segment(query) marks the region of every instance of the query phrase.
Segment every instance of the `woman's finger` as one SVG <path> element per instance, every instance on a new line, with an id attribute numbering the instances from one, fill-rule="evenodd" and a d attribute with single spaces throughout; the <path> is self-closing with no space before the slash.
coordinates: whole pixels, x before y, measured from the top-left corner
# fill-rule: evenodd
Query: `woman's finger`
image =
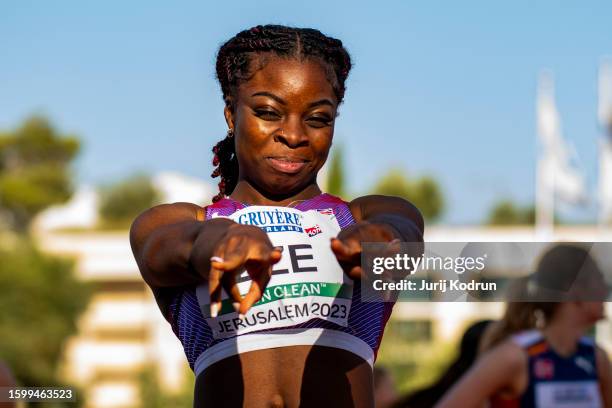
<path id="1" fill-rule="evenodd" d="M 212 318 L 217 317 L 219 311 L 221 307 L 221 296 L 222 292 L 221 279 L 224 271 L 217 267 L 222 263 L 222 258 L 218 257 L 211 257 L 211 267 L 209 273 L 208 280 L 210 303 L 210 314 Z"/>
<path id="2" fill-rule="evenodd" d="M 237 251 L 232 251 L 226 250 L 226 252 L 222 262 L 218 263 L 218 268 L 224 271 L 232 271 L 236 270 L 241 267 L 244 262 L 245 256 Z"/>
<path id="3" fill-rule="evenodd" d="M 282 256 L 282 248 L 280 247 L 275 247 L 270 253 L 268 259 L 268 260 L 271 266 L 277 263 L 281 260 Z"/>
<path id="4" fill-rule="evenodd" d="M 248 292 L 243 299 L 240 306 L 240 314 L 242 315 L 246 314 L 253 304 L 260 300 L 269 281 L 270 281 L 272 268 L 270 266 L 265 268 L 251 269 L 247 269 L 252 280 L 252 282 Z"/>
<path id="5" fill-rule="evenodd" d="M 239 310 L 239 306 L 242 300 L 242 297 L 238 288 L 236 281 L 237 271 L 232 271 L 224 273 L 221 279 L 221 283 L 225 291 L 228 295 L 236 312 L 240 311 Z"/>
<path id="6" fill-rule="evenodd" d="M 335 254 L 337 259 L 341 261 L 344 261 L 348 259 L 350 255 L 350 251 L 348 247 L 340 240 L 336 238 L 332 238 L 331 241 L 331 248 L 334 253 Z"/>
<path id="7" fill-rule="evenodd" d="M 354 280 L 359 280 L 363 278 L 363 269 L 360 267 L 362 266 L 353 266 L 347 273 L 350 278 Z"/>
<path id="8" fill-rule="evenodd" d="M 350 248 L 347 244 L 336 238 L 332 238 L 331 243 L 331 248 L 335 255 L 338 261 L 345 263 L 356 265 L 360 265 L 361 261 L 361 244 L 354 245 L 354 248 Z"/>
<path id="9" fill-rule="evenodd" d="M 263 294 L 263 291 L 259 283 L 255 281 L 252 281 L 249 291 L 245 296 L 240 304 L 239 309 L 239 313 L 242 317 L 249 311 L 253 304 L 260 300 Z"/>
<path id="10" fill-rule="evenodd" d="M 273 265 L 279 262 L 282 256 L 280 249 L 276 248 L 270 251 L 268 248 L 256 248 L 251 251 L 243 265 L 251 277 L 252 278 L 262 270 L 266 270 Z"/>

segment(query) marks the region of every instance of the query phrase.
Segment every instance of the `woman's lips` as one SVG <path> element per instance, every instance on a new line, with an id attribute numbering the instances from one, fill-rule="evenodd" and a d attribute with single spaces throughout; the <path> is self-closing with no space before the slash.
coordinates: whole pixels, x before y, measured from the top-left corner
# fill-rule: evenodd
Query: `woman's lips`
<path id="1" fill-rule="evenodd" d="M 268 157 L 267 160 L 274 169 L 280 172 L 290 174 L 294 174 L 300 172 L 306 165 L 308 162 L 302 159 L 283 157 Z"/>

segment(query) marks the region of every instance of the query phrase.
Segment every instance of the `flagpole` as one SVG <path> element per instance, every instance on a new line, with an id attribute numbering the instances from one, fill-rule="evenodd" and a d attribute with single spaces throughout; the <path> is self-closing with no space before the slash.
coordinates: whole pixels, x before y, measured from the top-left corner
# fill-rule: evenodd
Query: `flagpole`
<path id="1" fill-rule="evenodd" d="M 578 159 L 571 143 L 563 137 L 560 116 L 556 106 L 554 82 L 551 72 L 543 71 L 540 75 L 538 83 L 537 108 L 538 135 L 539 147 L 538 151 L 536 193 L 536 235 L 543 241 L 552 241 L 554 230 L 554 221 L 556 198 L 571 205 L 586 204 L 588 200 L 585 184 L 584 176 L 576 163 Z"/>
<path id="2" fill-rule="evenodd" d="M 549 241 L 553 234 L 554 230 L 554 192 L 552 188 L 554 174 L 551 174 L 550 167 L 550 158 L 544 157 L 540 154 L 537 164 L 536 201 L 536 234 L 541 241 Z"/>
<path id="3" fill-rule="evenodd" d="M 598 91 L 598 120 L 603 131 L 603 136 L 599 144 L 599 225 L 601 230 L 607 229 L 612 221 L 612 59 L 606 57 L 600 65 Z"/>

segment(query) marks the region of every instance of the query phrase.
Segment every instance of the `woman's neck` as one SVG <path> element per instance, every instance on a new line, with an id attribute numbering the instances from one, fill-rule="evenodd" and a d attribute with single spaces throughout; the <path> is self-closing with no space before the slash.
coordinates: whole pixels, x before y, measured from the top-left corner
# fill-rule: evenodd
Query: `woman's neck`
<path id="1" fill-rule="evenodd" d="M 246 181 L 239 181 L 230 196 L 234 200 L 247 204 L 281 206 L 287 206 L 297 201 L 298 202 L 310 199 L 321 194 L 322 192 L 318 185 L 315 182 L 309 185 L 296 194 L 282 195 L 284 194 L 274 195 L 268 195 L 262 193 Z"/>
<path id="2" fill-rule="evenodd" d="M 542 331 L 542 332 L 547 341 L 557 354 L 566 357 L 574 353 L 576 349 L 579 339 L 583 336 L 587 329 L 582 325 L 577 323 L 571 319 L 566 319 L 554 318 Z"/>

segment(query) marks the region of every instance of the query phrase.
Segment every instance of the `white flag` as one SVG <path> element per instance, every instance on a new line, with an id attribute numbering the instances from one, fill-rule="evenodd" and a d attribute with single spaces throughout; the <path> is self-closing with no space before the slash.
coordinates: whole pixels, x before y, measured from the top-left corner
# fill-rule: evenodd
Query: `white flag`
<path id="1" fill-rule="evenodd" d="M 612 58 L 605 58 L 600 65 L 599 77 L 598 96 L 598 116 L 599 122 L 604 129 L 609 128 L 612 123 Z"/>
<path id="2" fill-rule="evenodd" d="M 543 179 L 547 188 L 563 201 L 574 204 L 585 202 L 587 198 L 584 177 L 575 164 L 577 157 L 574 149 L 562 136 L 560 116 L 556 107 L 553 80 L 549 74 L 543 74 L 540 79 L 537 106 L 538 128 L 542 149 L 540 160 L 545 164 L 542 168 L 545 173 Z"/>

